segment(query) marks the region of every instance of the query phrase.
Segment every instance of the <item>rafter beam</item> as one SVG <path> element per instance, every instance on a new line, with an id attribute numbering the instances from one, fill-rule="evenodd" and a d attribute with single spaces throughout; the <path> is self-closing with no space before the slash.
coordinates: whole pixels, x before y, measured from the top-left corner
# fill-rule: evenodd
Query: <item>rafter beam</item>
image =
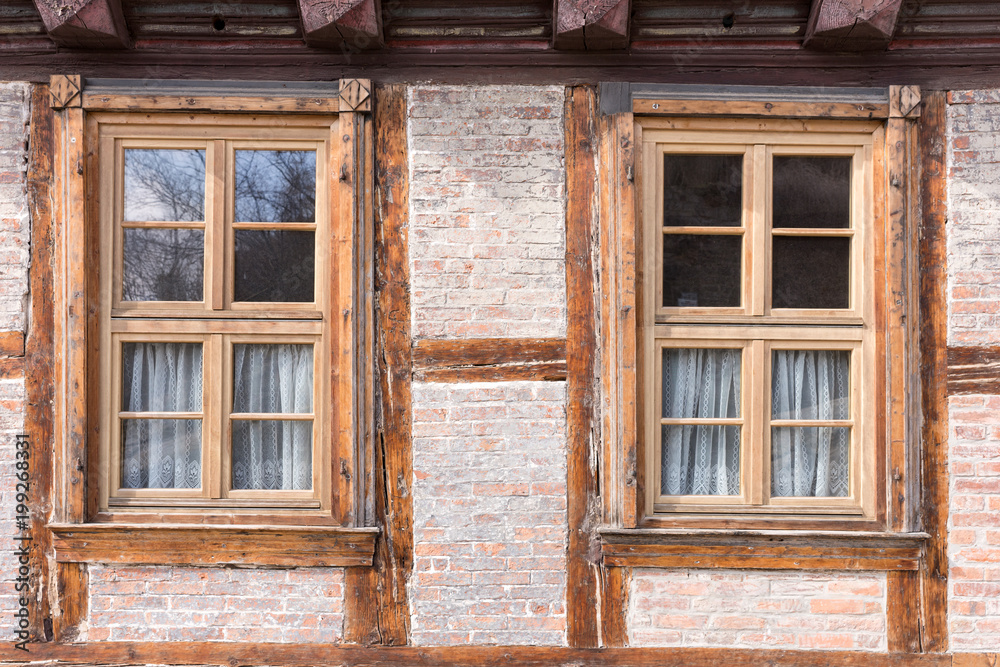
<path id="1" fill-rule="evenodd" d="M 94 49 L 118 49 L 127 48 L 131 45 L 131 41 L 122 9 L 121 0 L 34 0 L 49 37 L 59 46 L 71 48 Z"/>
<path id="2" fill-rule="evenodd" d="M 812 6 L 803 45 L 808 48 L 827 51 L 872 51 L 885 50 L 893 36 L 902 0 L 814 0 Z"/>
<path id="3" fill-rule="evenodd" d="M 610 50 L 627 48 L 629 43 L 630 0 L 554 0 L 554 21 L 553 44 L 556 49 L 569 50 Z"/>
<path id="4" fill-rule="evenodd" d="M 378 48 L 384 45 L 381 17 L 380 0 L 298 0 L 300 15 L 306 43 L 310 46 L 325 48 L 337 48 L 350 52 Z"/>

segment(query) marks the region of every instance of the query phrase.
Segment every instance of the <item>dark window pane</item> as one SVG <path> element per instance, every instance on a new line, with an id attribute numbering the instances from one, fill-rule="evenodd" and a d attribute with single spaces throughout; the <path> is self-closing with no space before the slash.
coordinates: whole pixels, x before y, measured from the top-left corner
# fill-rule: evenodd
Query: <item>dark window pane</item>
<path id="1" fill-rule="evenodd" d="M 795 157 L 775 156 L 773 162 L 773 228 L 850 228 L 850 182 L 852 157 Z"/>
<path id="2" fill-rule="evenodd" d="M 200 230 L 178 229 L 124 229 L 124 242 L 122 300 L 127 301 L 201 301 L 203 297 L 204 246 L 204 232 Z"/>
<path id="3" fill-rule="evenodd" d="M 771 496 L 778 497 L 846 497 L 849 490 L 850 428 L 845 427 L 777 427 L 771 429 L 772 466 L 771 473 Z"/>
<path id="4" fill-rule="evenodd" d="M 314 298 L 314 232 L 262 230 L 236 230 L 235 235 L 235 301 L 250 302 L 311 302 Z"/>
<path id="5" fill-rule="evenodd" d="M 308 490 L 312 488 L 312 421 L 271 420 L 234 420 L 232 432 L 232 489 L 278 490 Z"/>
<path id="6" fill-rule="evenodd" d="M 849 307 L 850 267 L 850 239 L 831 237 L 795 237 L 773 236 L 773 279 L 772 308 L 809 308 L 842 309 Z"/>
<path id="7" fill-rule="evenodd" d="M 686 155 L 666 154 L 664 158 L 664 179 L 663 226 L 740 226 L 742 215 L 742 155 Z"/>
<path id="8" fill-rule="evenodd" d="M 236 344 L 234 348 L 234 413 L 308 413 L 312 411 L 313 387 L 313 350 L 310 344 Z"/>
<path id="9" fill-rule="evenodd" d="M 741 263 L 742 235 L 707 235 L 663 234 L 663 306 L 706 307 L 739 307 L 741 302 Z"/>
<path id="10" fill-rule="evenodd" d="M 201 459 L 201 420 L 152 419 L 129 419 L 122 422 L 122 455 L 121 488 L 179 489 L 200 487 Z"/>
<path id="11" fill-rule="evenodd" d="M 773 350 L 772 355 L 772 420 L 835 420 L 848 419 L 850 412 L 850 352 L 845 350 Z"/>
<path id="12" fill-rule="evenodd" d="M 686 425 L 668 426 L 661 426 L 661 493 L 667 495 L 738 495 L 740 490 L 740 427 L 716 425 Z"/>
<path id="13" fill-rule="evenodd" d="M 740 416 L 741 358 L 741 349 L 664 349 L 662 355 L 662 387 L 663 395 L 662 418 L 732 418 Z"/>
<path id="14" fill-rule="evenodd" d="M 149 149 L 125 149 L 124 154 L 124 221 L 204 221 L 205 150 Z"/>
<path id="15" fill-rule="evenodd" d="M 315 222 L 316 169 L 316 151 L 236 150 L 235 155 L 235 222 Z"/>
<path id="16" fill-rule="evenodd" d="M 122 410 L 126 412 L 202 412 L 202 345 L 198 343 L 134 343 L 128 342 L 123 344 L 122 373 Z"/>

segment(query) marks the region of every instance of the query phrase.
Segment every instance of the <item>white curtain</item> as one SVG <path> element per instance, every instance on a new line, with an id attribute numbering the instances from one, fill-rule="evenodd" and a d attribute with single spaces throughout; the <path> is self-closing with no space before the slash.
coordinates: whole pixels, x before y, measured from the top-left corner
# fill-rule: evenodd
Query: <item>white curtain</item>
<path id="1" fill-rule="evenodd" d="M 772 464 L 771 496 L 842 497 L 848 495 L 849 477 L 850 428 L 821 426 L 817 427 L 774 427 L 771 432 Z M 850 355 L 849 351 L 797 350 L 779 350 L 772 353 L 772 418 L 786 420 L 837 420 L 850 418 L 849 399 Z"/>
<path id="2" fill-rule="evenodd" d="M 232 451 L 233 489 L 312 489 L 312 421 L 274 419 L 258 420 L 233 419 Z M 234 346 L 234 400 L 233 413 L 268 413 L 272 414 L 309 413 L 313 408 L 313 345 L 293 344 L 241 344 Z"/>
<path id="3" fill-rule="evenodd" d="M 663 425 L 662 429 L 661 470 L 661 493 L 668 495 L 735 495 L 739 493 L 740 431 L 739 426 L 707 425 Z M 662 355 L 663 418 L 739 418 L 741 382 L 741 351 L 737 349 L 667 349 Z"/>
<path id="4" fill-rule="evenodd" d="M 125 343 L 123 347 L 123 412 L 202 412 L 202 345 L 197 343 Z M 199 488 L 201 481 L 201 421 L 193 419 L 125 419 L 123 423 L 123 455 L 122 488 Z"/>

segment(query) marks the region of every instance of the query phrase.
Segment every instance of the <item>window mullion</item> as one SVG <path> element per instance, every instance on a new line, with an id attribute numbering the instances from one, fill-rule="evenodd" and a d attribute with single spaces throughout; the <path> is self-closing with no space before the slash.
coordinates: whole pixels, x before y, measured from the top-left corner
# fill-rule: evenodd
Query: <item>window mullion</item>
<path id="1" fill-rule="evenodd" d="M 748 347 L 750 351 L 749 358 L 750 381 L 744 384 L 749 391 L 751 404 L 746 421 L 748 436 L 745 443 L 749 462 L 751 481 L 749 499 L 752 505 L 758 506 L 763 504 L 766 493 L 765 487 L 769 479 L 768 468 L 763 444 L 765 440 L 767 421 L 766 416 L 769 412 L 768 394 L 766 390 L 766 365 L 767 351 L 765 342 L 761 340 L 753 340 Z"/>
<path id="2" fill-rule="evenodd" d="M 750 315 L 761 316 L 766 313 L 768 304 L 767 291 L 769 283 L 770 245 L 768 241 L 769 223 L 769 198 L 767 194 L 767 164 L 769 157 L 769 148 L 761 143 L 751 146 L 752 156 L 752 167 L 749 171 L 750 185 L 750 210 L 747 222 L 749 237 L 747 241 L 751 246 L 750 265 L 747 270 L 751 288 Z"/>
<path id="3" fill-rule="evenodd" d="M 209 175 L 209 181 L 206 190 L 206 238 L 207 258 L 205 271 L 210 309 L 221 310 L 225 307 L 224 295 L 225 275 L 225 219 L 227 190 L 226 185 L 226 168 L 225 141 L 216 140 L 209 143 L 207 171 Z"/>
<path id="4" fill-rule="evenodd" d="M 203 364 L 203 410 L 202 485 L 203 497 L 215 499 L 220 497 L 219 445 L 222 426 L 219 415 L 219 397 L 222 393 L 221 383 L 223 378 L 219 371 L 221 364 L 221 334 L 209 334 L 204 341 Z"/>

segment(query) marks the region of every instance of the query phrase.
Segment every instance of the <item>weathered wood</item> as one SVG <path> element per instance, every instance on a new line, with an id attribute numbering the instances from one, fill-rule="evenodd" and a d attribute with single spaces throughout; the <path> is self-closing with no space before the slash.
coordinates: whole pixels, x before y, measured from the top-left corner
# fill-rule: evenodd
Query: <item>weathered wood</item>
<path id="1" fill-rule="evenodd" d="M 566 339 L 471 339 L 466 340 L 423 340 L 415 342 L 412 352 L 413 376 L 415 380 L 433 382 L 476 382 L 481 381 L 566 380 Z"/>
<path id="2" fill-rule="evenodd" d="M 629 26 L 631 11 L 631 0 L 554 0 L 553 9 L 553 44 L 556 49 L 597 51 L 627 48 L 629 43 Z"/>
<path id="3" fill-rule="evenodd" d="M 625 568 L 604 566 L 601 570 L 601 631 L 602 647 L 611 648 L 619 648 L 628 646 L 628 620 L 629 592 L 631 577 L 631 569 Z"/>
<path id="4" fill-rule="evenodd" d="M 1000 653 L 957 653 L 953 655 L 952 667 L 997 667 L 1000 663 Z"/>
<path id="5" fill-rule="evenodd" d="M 29 273 L 30 311 L 30 324 L 27 337 L 23 341 L 25 388 L 26 395 L 25 430 L 31 443 L 34 461 L 31 467 L 31 493 L 39 510 L 33 513 L 31 527 L 34 549 L 29 567 L 38 575 L 34 581 L 31 630 L 33 640 L 51 639 L 51 628 L 46 632 L 45 621 L 50 617 L 48 591 L 52 578 L 48 558 L 51 553 L 50 533 L 44 528 L 51 514 L 52 466 L 45 464 L 52 460 L 54 375 L 53 358 L 52 208 L 50 187 L 52 182 L 55 150 L 53 131 L 53 117 L 48 86 L 33 86 L 31 102 L 31 129 L 27 175 L 27 189 L 31 222 L 31 269 Z"/>
<path id="6" fill-rule="evenodd" d="M 180 111 L 226 113 L 249 112 L 314 113 L 336 113 L 339 109 L 339 99 L 322 97 L 255 97 L 233 96 L 121 95 L 90 93 L 84 91 L 82 105 L 89 111 Z"/>
<path id="7" fill-rule="evenodd" d="M 920 652 L 920 615 L 921 611 L 920 588 L 920 572 L 916 570 L 887 572 L 887 594 L 886 611 L 887 633 L 887 647 L 890 652 L 902 652 L 913 653 Z"/>
<path id="8" fill-rule="evenodd" d="M 947 350 L 946 367 L 947 391 L 949 395 L 975 394 L 988 395 L 1000 395 L 1000 346 L 949 346 Z"/>
<path id="9" fill-rule="evenodd" d="M 412 478 L 410 323 L 408 239 L 408 164 L 406 130 L 406 87 L 388 86 L 377 89 L 378 102 L 374 119 L 376 140 L 374 149 L 375 187 L 375 357 L 377 361 L 375 393 L 374 476 L 374 519 L 383 531 L 372 569 L 348 569 L 345 611 L 345 640 L 362 644 L 402 645 L 408 643 L 409 625 L 407 586 L 413 563 L 413 510 L 409 485 Z"/>
<path id="10" fill-rule="evenodd" d="M 130 47 L 131 41 L 122 9 L 121 0 L 33 0 L 49 36 L 58 46 L 70 48 L 91 49 L 118 49 Z"/>
<path id="11" fill-rule="evenodd" d="M 80 96 L 82 88 L 81 79 L 81 75 L 52 75 L 49 82 L 50 98 L 50 104 L 53 109 L 61 109 L 69 107 L 77 107 L 81 106 L 82 100 Z"/>
<path id="12" fill-rule="evenodd" d="M 635 113 L 654 115 L 715 115 L 761 117 L 790 117 L 864 119 L 886 118 L 889 114 L 889 104 L 861 103 L 810 103 L 779 101 L 688 100 L 651 99 L 635 99 L 632 106 Z"/>
<path id="13" fill-rule="evenodd" d="M 943 652 L 948 650 L 948 625 L 947 620 L 948 592 L 947 529 L 949 514 L 949 490 L 947 451 L 949 438 L 948 411 L 949 370 L 946 356 L 947 334 L 947 247 L 946 234 L 947 212 L 946 181 L 947 175 L 946 108 L 944 93 L 935 92 L 927 95 L 918 128 L 921 171 L 921 203 L 922 215 L 919 247 L 920 351 L 921 409 L 923 420 L 921 435 L 921 475 L 923 528 L 931 537 L 927 545 L 921 576 L 922 651 Z"/>
<path id="14" fill-rule="evenodd" d="M 808 48 L 830 51 L 877 51 L 886 49 L 894 34 L 903 0 L 816 0 L 812 5 L 803 45 Z"/>
<path id="15" fill-rule="evenodd" d="M 596 528 L 601 523 L 598 470 L 598 462 L 594 456 L 599 436 L 596 389 L 596 350 L 597 342 L 593 254 L 595 163 L 594 119 L 597 115 L 594 89 L 587 87 L 572 87 L 567 90 L 566 107 L 566 174 L 568 195 L 566 218 L 566 278 L 568 298 L 567 357 L 567 428 L 568 432 L 567 507 L 569 531 L 567 553 L 567 641 L 572 647 L 597 647 L 599 642 L 598 605 L 599 571 Z"/>
<path id="16" fill-rule="evenodd" d="M 348 55 L 362 50 L 382 47 L 383 43 L 380 0 L 298 0 L 299 10 L 305 39 L 307 44 L 314 47 L 338 48 Z"/>
<path id="17" fill-rule="evenodd" d="M 227 642 L 208 643 L 150 642 L 95 642 L 91 643 L 30 645 L 30 659 L 52 665 L 87 665 L 93 667 L 132 665 L 282 665 L 286 667 L 331 667 L 345 665 L 364 665 L 368 667 L 508 667 L 521 667 L 718 667 L 722 665 L 764 665 L 774 667 L 952 667 L 951 655 L 941 655 L 809 650 L 803 651 L 718 648 L 623 648 L 593 649 L 523 646 L 389 647 L 363 647 L 338 644 L 262 644 Z M 24 664 L 25 652 L 15 650 L 9 641 L 0 645 L 0 663 Z M 962 655 L 963 667 L 993 667 L 990 654 Z"/>
<path id="18" fill-rule="evenodd" d="M 0 379 L 20 379 L 24 377 L 25 373 L 25 359 L 22 357 L 0 357 Z"/>
<path id="19" fill-rule="evenodd" d="M 170 565 L 225 565 L 301 567 L 366 566 L 371 564 L 378 528 L 240 526 L 210 526 L 192 527 L 187 525 L 91 524 L 50 524 L 56 561 L 62 563 L 116 563 Z"/>

